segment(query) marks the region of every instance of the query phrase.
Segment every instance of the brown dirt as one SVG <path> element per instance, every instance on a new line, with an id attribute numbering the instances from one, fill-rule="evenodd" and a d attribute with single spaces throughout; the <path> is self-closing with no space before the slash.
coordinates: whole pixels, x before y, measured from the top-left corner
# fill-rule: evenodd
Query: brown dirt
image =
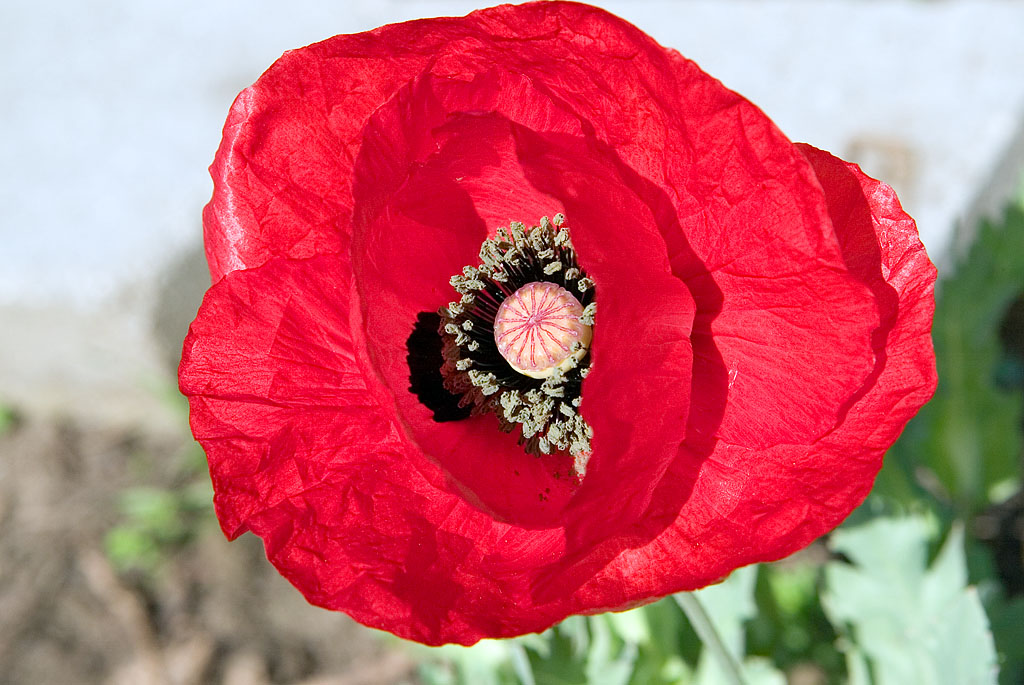
<path id="1" fill-rule="evenodd" d="M 312 607 L 266 562 L 260 542 L 250 534 L 230 544 L 223 538 L 210 512 L 198 515 L 188 540 L 165 549 L 158 564 L 145 571 L 116 566 L 105 549 L 104 537 L 124 519 L 117 502 L 126 489 L 142 485 L 172 492 L 206 477 L 194 469 L 184 478 L 182 464 L 193 445 L 186 435 L 153 435 L 131 430 L 93 428 L 68 419 L 53 420 L 23 419 L 0 435 L 0 683 L 44 685 L 49 683 L 135 685 L 267 685 L 274 682 L 308 685 L 344 685 L 415 682 L 415 661 L 404 646 L 337 614 Z"/>

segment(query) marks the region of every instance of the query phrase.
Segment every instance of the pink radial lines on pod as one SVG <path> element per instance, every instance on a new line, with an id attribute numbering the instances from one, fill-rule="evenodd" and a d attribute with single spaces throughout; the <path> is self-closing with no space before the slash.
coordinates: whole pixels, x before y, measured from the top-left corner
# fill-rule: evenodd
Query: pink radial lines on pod
<path id="1" fill-rule="evenodd" d="M 559 371 L 568 371 L 585 355 L 592 336 L 592 328 L 580 320 L 583 308 L 579 301 L 567 290 L 553 283 L 537 281 L 524 285 L 503 301 L 498 310 L 494 324 L 495 342 L 500 353 L 517 372 L 535 378 L 547 378 Z"/>

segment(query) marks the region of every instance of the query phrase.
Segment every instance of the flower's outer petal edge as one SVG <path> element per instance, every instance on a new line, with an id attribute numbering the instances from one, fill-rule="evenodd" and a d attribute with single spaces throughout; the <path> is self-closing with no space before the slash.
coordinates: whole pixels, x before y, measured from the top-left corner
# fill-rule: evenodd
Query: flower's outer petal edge
<path id="1" fill-rule="evenodd" d="M 334 413 L 344 417 L 352 432 L 340 436 L 329 432 L 324 436 L 325 450 L 334 439 L 351 444 L 354 452 L 367 447 L 362 433 L 374 433 L 373 445 L 380 444 L 383 452 L 396 447 L 373 400 L 374 392 L 358 362 L 346 311 L 350 282 L 343 276 L 344 264 L 325 265 L 322 258 L 295 261 L 276 258 L 259 268 L 233 271 L 209 289 L 185 340 L 179 372 L 179 388 L 190 401 L 190 424 L 194 435 L 206 450 L 215 487 L 215 503 L 224 533 L 232 539 L 247 531 L 251 516 L 319 481 L 314 467 L 300 465 L 297 456 L 312 448 L 297 438 L 310 423 L 332 425 Z M 316 308 L 324 299 L 342 304 L 337 308 Z M 338 276 L 329 281 L 322 274 Z"/>
<path id="2" fill-rule="evenodd" d="M 876 350 L 876 365 L 870 377 L 846 408 L 843 422 L 811 445 L 778 445 L 760 452 L 722 443 L 717 448 L 734 454 L 707 460 L 689 500 L 673 526 L 651 544 L 625 552 L 579 591 L 579 607 L 624 608 L 654 595 L 700 588 L 719 579 L 738 566 L 786 557 L 836 526 L 867 496 L 887 450 L 921 406 L 930 399 L 938 383 L 931 335 L 936 271 L 919 239 L 915 221 L 905 213 L 891 187 L 862 173 L 859 167 L 805 144 L 796 144 L 817 173 L 851 273 L 874 292 L 882 318 L 871 340 Z M 654 578 L 647 568 L 672 569 L 668 577 Z M 736 465 L 742 463 L 748 471 L 738 477 Z"/>
<path id="3" fill-rule="evenodd" d="M 319 115 L 313 92 L 308 100 L 296 93 L 282 94 L 282 88 L 274 88 L 275 75 L 298 64 L 309 70 L 301 50 L 287 53 L 255 84 L 237 96 L 225 124 L 222 142 L 210 170 L 215 192 L 203 211 L 204 245 L 213 283 L 232 270 L 257 267 L 273 256 L 300 258 L 345 251 L 347 242 L 344 227 L 351 206 L 345 195 L 347 150 L 329 130 L 324 117 Z"/>

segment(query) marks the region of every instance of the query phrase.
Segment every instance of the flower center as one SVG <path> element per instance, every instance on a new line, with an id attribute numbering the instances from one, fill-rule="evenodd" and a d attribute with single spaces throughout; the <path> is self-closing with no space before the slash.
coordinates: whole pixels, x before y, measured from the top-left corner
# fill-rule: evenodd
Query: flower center
<path id="1" fill-rule="evenodd" d="M 443 364 L 441 370 L 444 389 L 460 398 L 459 407 L 471 406 L 473 414 L 488 412 L 496 414 L 503 431 L 521 428 L 520 442 L 529 453 L 545 454 L 560 450 L 573 456 L 577 475 L 584 475 L 593 431 L 580 414 L 582 380 L 590 371 L 589 351 L 596 311 L 593 282 L 580 268 L 562 216 L 557 214 L 551 222 L 546 217 L 531 229 L 515 221 L 506 229 L 499 229 L 497 238 L 485 240 L 480 249 L 481 265 L 464 267 L 461 275 L 452 276 L 451 284 L 462 297 L 439 310 Z"/>
<path id="2" fill-rule="evenodd" d="M 556 284 L 542 281 L 528 283 L 506 298 L 497 311 L 494 324 L 494 335 L 499 352 L 517 372 L 533 378 L 548 378 L 558 371 L 567 372 L 573 364 L 570 359 L 578 363 L 585 355 L 592 336 L 592 327 L 581 322 L 583 307 L 571 293 Z"/>

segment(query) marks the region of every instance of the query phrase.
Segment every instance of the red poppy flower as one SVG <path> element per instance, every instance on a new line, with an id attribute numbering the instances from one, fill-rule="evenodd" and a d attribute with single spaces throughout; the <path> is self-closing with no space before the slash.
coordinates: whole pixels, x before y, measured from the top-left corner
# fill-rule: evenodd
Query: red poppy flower
<path id="1" fill-rule="evenodd" d="M 886 449 L 935 388 L 930 336 L 934 269 L 891 188 L 825 152 L 788 141 L 759 109 L 627 23 L 599 9 L 573 3 L 545 2 L 484 10 L 465 17 L 416 21 L 335 38 L 286 54 L 234 102 L 212 170 L 215 193 L 204 214 L 206 252 L 214 281 L 185 342 L 179 382 L 190 401 L 192 430 L 208 454 L 218 517 L 229 538 L 250 530 L 263 538 L 269 560 L 314 604 L 346 612 L 362 623 L 433 645 L 540 631 L 570 614 L 625 608 L 714 582 L 741 565 L 784 557 L 834 527 L 867 495 Z M 507 273 L 480 262 L 489 249 L 506 261 L 534 235 L 559 240 L 551 223 L 514 237 L 495 228 L 564 213 L 572 246 L 536 245 L 534 276 L 580 298 L 574 316 L 592 299 L 598 307 L 585 360 L 564 367 L 577 403 L 507 371 L 491 378 L 483 366 L 471 384 L 452 376 L 473 340 L 484 340 L 449 283 L 459 284 L 470 309 L 503 289 Z M 553 411 L 536 426 L 495 404 L 519 380 Z M 474 412 L 431 405 L 430 397 L 461 389 Z M 573 446 L 559 445 L 559 411 L 577 421 Z"/>

